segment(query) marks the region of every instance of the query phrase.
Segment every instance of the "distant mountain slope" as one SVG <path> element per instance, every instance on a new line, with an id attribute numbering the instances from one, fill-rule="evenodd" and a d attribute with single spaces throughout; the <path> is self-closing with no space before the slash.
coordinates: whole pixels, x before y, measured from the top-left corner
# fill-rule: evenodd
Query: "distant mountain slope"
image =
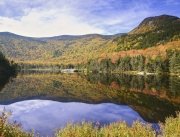
<path id="1" fill-rule="evenodd" d="M 94 34 L 80 35 L 65 35 L 52 37 L 36 38 L 27 37 L 21 36 L 7 32 L 0 32 L 0 51 L 6 56 L 11 59 L 17 62 L 33 63 L 38 64 L 62 64 L 75 64 L 89 60 L 96 59 L 108 56 L 112 58 L 115 55 L 121 56 L 121 52 L 124 54 L 132 54 L 131 50 L 132 51 L 139 54 L 139 50 L 143 51 L 145 48 L 147 52 L 152 48 L 153 52 L 162 51 L 164 52 L 166 49 L 175 48 L 180 48 L 180 20 L 178 17 L 166 15 L 160 15 L 162 16 L 150 17 L 145 19 L 141 22 L 139 26 L 134 29 L 127 34 L 107 35 Z M 163 45 L 163 50 L 161 49 Z M 158 47 L 154 49 L 154 47 Z M 150 54 L 146 53 L 144 54 Z"/>
<path id="2" fill-rule="evenodd" d="M 117 36 L 110 35 L 88 34 L 89 35 L 74 36 L 66 35 L 47 38 L 35 38 L 20 36 L 12 33 L 6 32 L 1 32 L 0 35 L 0 51 L 1 51 L 8 57 L 16 61 L 32 62 L 57 63 L 77 63 L 89 58 L 96 58 L 100 56 L 103 51 L 103 46 L 107 44 L 109 40 L 114 38 Z M 122 34 L 117 34 L 120 35 Z"/>
<path id="3" fill-rule="evenodd" d="M 162 15 L 160 16 L 150 17 L 146 18 L 141 22 L 139 26 L 134 29 L 130 32 L 128 33 L 131 34 L 139 34 L 146 33 L 150 31 L 164 31 L 168 29 L 177 29 L 176 27 L 180 28 L 177 26 L 179 26 L 180 20 L 178 17 L 166 15 Z"/>
<path id="4" fill-rule="evenodd" d="M 121 33 L 119 34 L 111 35 L 107 35 L 93 34 L 79 35 L 65 35 L 50 37 L 40 38 L 38 39 L 45 40 L 75 40 L 84 38 L 89 37 L 94 37 L 92 38 L 99 37 L 106 39 L 110 39 L 114 38 L 118 36 L 120 36 L 126 33 Z"/>
<path id="5" fill-rule="evenodd" d="M 168 42 L 180 40 L 180 20 L 178 17 L 166 15 L 160 15 L 162 16 L 151 17 L 144 19 L 140 24 L 140 25 L 131 31 L 126 35 L 121 36 L 114 39 L 113 41 L 116 42 L 118 47 L 117 47 L 116 51 L 122 51 L 134 49 L 144 49 L 162 44 L 166 44 Z"/>
<path id="6" fill-rule="evenodd" d="M 8 32 L 0 32 L 1 37 L 2 36 L 13 37 L 19 38 L 22 37 L 26 38 L 23 36 L 22 36 L 12 33 Z"/>

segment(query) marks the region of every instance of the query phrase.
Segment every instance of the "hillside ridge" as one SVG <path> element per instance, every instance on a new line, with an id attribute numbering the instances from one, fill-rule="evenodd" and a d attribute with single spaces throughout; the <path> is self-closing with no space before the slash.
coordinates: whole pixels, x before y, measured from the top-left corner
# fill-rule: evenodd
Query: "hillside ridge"
<path id="1" fill-rule="evenodd" d="M 143 20 L 138 26 L 128 33 L 129 34 L 134 34 L 145 33 L 151 30 L 154 30 L 161 26 L 163 26 L 165 23 L 170 22 L 172 23 L 174 21 L 179 21 L 180 24 L 180 18 L 177 18 L 179 17 L 163 14 L 165 15 L 156 16 L 148 17 Z M 149 28 L 145 31 L 142 30 L 143 27 L 147 27 Z"/>
<path id="2" fill-rule="evenodd" d="M 127 34 L 125 33 L 120 33 L 111 35 L 95 34 L 96 33 L 92 34 L 76 35 L 62 35 L 47 37 L 31 37 L 19 35 L 11 32 L 0 32 L 0 36 L 5 36 L 10 37 L 8 36 L 15 37 L 24 38 L 28 38 L 40 40 L 72 40 L 88 37 L 101 37 L 109 39 L 119 36 L 124 35 L 122 34 Z"/>
<path id="3" fill-rule="evenodd" d="M 162 15 L 160 16 L 150 17 L 146 18 L 134 29 L 127 34 L 121 33 L 113 35 L 90 34 L 84 35 L 65 35 L 50 37 L 35 38 L 22 36 L 8 32 L 0 32 L 0 50 L 4 55 L 13 60 L 17 62 L 25 63 L 40 64 L 76 64 L 87 61 L 87 60 L 98 59 L 108 55 L 109 57 L 113 58 L 114 55 L 121 55 L 121 52 L 126 52 L 130 53 L 131 51 L 136 52 L 140 50 L 152 49 L 151 53 L 163 50 L 157 49 L 154 52 L 154 47 L 163 47 L 160 45 L 164 45 L 164 50 L 169 49 L 179 49 L 180 47 L 179 43 L 180 39 L 180 20 L 178 17 L 167 15 Z M 177 43 L 173 46 L 170 46 L 172 42 Z"/>
<path id="4" fill-rule="evenodd" d="M 116 42 L 117 47 L 115 51 L 116 52 L 121 51 L 125 51 L 134 49 L 137 50 L 142 49 L 146 49 L 150 47 L 154 47 L 162 44 L 164 45 L 168 43 L 169 42 L 175 41 L 179 41 L 180 39 L 180 20 L 178 17 L 167 15 L 160 15 L 162 16 L 149 17 L 145 19 L 134 29 L 127 34 L 116 38 L 112 41 L 115 42 Z"/>

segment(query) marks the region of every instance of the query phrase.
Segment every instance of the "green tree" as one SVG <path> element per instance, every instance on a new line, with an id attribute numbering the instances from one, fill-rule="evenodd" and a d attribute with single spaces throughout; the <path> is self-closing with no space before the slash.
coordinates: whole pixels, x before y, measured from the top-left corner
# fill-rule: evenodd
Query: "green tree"
<path id="1" fill-rule="evenodd" d="M 173 73 L 180 73 L 180 51 L 174 51 L 174 54 L 170 57 L 169 61 L 170 67 L 170 72 Z"/>

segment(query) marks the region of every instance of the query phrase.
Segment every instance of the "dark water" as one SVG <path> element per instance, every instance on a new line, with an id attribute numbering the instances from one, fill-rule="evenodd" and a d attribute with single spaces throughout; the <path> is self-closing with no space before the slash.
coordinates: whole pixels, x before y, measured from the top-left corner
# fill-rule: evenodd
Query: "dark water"
<path id="1" fill-rule="evenodd" d="M 10 120 L 15 120 L 22 123 L 23 128 L 30 131 L 34 129 L 41 135 L 53 135 L 53 128 L 58 128 L 73 120 L 75 123 L 80 122 L 84 119 L 86 121 L 92 121 L 96 122 L 99 121 L 101 125 L 121 120 L 125 120 L 130 126 L 134 120 L 138 119 L 143 122 L 153 123 L 164 122 L 165 118 L 170 115 L 175 115 L 175 111 L 180 110 L 180 77 L 158 76 L 144 76 L 122 75 L 88 74 L 87 75 L 81 74 L 62 74 L 43 71 L 45 72 L 25 72 L 21 73 L 15 78 L 1 77 L 0 105 L 1 111 L 4 107 L 8 110 L 12 110 L 13 114 Z"/>

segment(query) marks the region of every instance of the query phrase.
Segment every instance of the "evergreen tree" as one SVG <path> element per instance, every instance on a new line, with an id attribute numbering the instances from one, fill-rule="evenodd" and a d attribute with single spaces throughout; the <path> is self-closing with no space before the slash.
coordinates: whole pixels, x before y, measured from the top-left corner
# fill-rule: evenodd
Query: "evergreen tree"
<path id="1" fill-rule="evenodd" d="M 180 73 L 180 51 L 175 51 L 174 53 L 169 60 L 170 68 L 170 72 L 173 73 Z"/>
<path id="2" fill-rule="evenodd" d="M 147 57 L 146 58 L 145 71 L 148 72 L 149 72 L 153 73 L 154 71 L 154 67 L 155 67 L 152 59 L 151 59 L 150 55 Z"/>
<path id="3" fill-rule="evenodd" d="M 158 73 L 162 73 L 163 71 L 163 60 L 161 55 L 160 54 L 160 53 L 156 56 L 155 61 L 155 72 Z"/>
<path id="4" fill-rule="evenodd" d="M 138 71 L 143 71 L 144 70 L 145 58 L 145 57 L 141 55 L 141 56 L 138 57 Z"/>

